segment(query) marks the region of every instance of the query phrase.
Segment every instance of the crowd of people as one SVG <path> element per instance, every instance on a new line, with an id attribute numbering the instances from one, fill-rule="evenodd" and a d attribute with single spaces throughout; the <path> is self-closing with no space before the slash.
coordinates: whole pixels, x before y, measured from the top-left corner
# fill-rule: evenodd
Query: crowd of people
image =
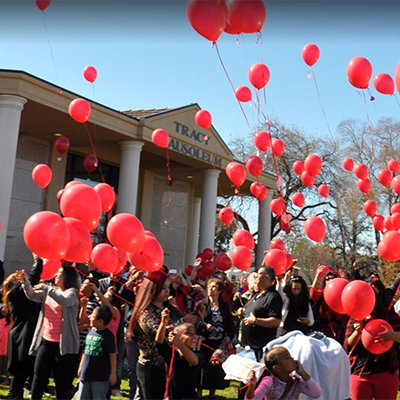
<path id="1" fill-rule="evenodd" d="M 208 399 L 216 399 L 216 391 L 230 386 L 221 365 L 237 347 L 252 349 L 256 361 L 265 363 L 265 371 L 258 381 L 253 371 L 248 377 L 248 383 L 238 391 L 238 398 L 281 400 L 297 399 L 301 392 L 317 399 L 322 393 L 318 384 L 304 369 L 301 362 L 293 359 L 288 350 L 281 346 L 265 351 L 267 345 L 276 338 L 297 330 L 305 336 L 317 331 L 338 342 L 348 353 L 351 375 L 351 396 L 353 400 L 370 399 L 395 400 L 399 385 L 398 372 L 399 366 L 400 316 L 395 312 L 400 273 L 390 287 L 385 287 L 377 274 L 361 277 L 355 264 L 350 279 L 365 279 L 374 290 L 376 299 L 374 311 L 361 322 L 331 310 L 324 298 L 324 289 L 327 283 L 341 274 L 332 267 L 318 266 L 314 280 L 309 286 L 295 263 L 278 277 L 272 267 L 264 266 L 250 273 L 244 272 L 237 291 L 224 273 L 217 270 L 204 281 L 197 279 L 195 267 L 191 275 L 165 267 L 155 272 L 143 272 L 129 264 L 117 275 L 103 274 L 89 266 L 64 263 L 52 280 L 41 281 L 43 260 L 34 255 L 31 271 L 19 270 L 5 278 L 2 287 L 2 317 L 0 321 L 0 343 L 2 372 L 5 380 L 10 378 L 8 399 L 41 399 L 48 388 L 50 376 L 54 379 L 56 399 L 109 399 L 111 395 L 120 396 L 122 374 L 126 369 L 129 382 L 129 399 L 201 399 L 206 389 Z M 380 318 L 388 322 L 392 329 L 379 335 L 377 341 L 395 343 L 382 354 L 371 354 L 359 338 L 367 321 Z"/>

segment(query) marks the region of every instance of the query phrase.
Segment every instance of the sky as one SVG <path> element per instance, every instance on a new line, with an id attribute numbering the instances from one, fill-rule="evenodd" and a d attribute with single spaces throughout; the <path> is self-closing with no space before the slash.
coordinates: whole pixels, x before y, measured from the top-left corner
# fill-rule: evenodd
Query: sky
<path id="1" fill-rule="evenodd" d="M 135 1 L 104 1 L 52 0 L 48 9 L 43 13 L 37 8 L 33 0 L 0 1 L 0 69 L 22 70 L 78 94 L 117 110 L 175 107 L 196 103 L 211 113 L 214 127 L 227 143 L 234 137 L 246 136 L 265 120 L 256 113 L 256 103 L 243 103 L 245 118 L 230 86 L 250 85 L 247 76 L 248 69 L 253 63 L 262 62 L 269 68 L 271 76 L 265 90 L 260 92 L 261 105 L 265 114 L 289 126 L 297 126 L 307 134 L 323 137 L 329 134 L 336 135 L 336 128 L 340 121 L 351 118 L 367 121 L 367 115 L 374 125 L 379 118 L 387 117 L 400 118 L 400 107 L 394 97 L 377 93 L 370 81 L 370 92 L 376 99 L 371 103 L 368 91 L 355 89 L 349 82 L 346 73 L 346 65 L 353 57 L 360 56 L 367 58 L 373 66 L 373 77 L 379 72 L 385 72 L 394 77 L 395 68 L 400 58 L 400 1 L 265 1 L 266 19 L 260 38 L 257 34 L 230 35 L 223 32 L 217 43 L 221 61 L 212 43 L 194 31 L 186 16 L 186 1 Z M 307 76 L 309 69 L 300 56 L 303 45 L 314 42 L 321 51 L 320 60 L 312 67 L 316 82 Z M 92 84 L 84 80 L 81 72 L 90 64 L 98 70 L 97 80 Z"/>

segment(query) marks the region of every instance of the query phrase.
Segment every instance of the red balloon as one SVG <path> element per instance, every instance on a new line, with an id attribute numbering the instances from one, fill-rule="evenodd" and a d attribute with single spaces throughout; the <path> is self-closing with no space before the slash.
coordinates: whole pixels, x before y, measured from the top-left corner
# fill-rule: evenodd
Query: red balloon
<path id="1" fill-rule="evenodd" d="M 232 264 L 230 257 L 225 253 L 223 252 L 221 252 L 214 256 L 214 262 L 216 267 L 221 271 L 226 271 L 231 268 Z"/>
<path id="2" fill-rule="evenodd" d="M 229 33 L 227 34 L 237 35 L 241 33 L 242 32 L 240 32 L 236 29 L 235 29 L 227 22 L 225 27 L 224 32 Z"/>
<path id="3" fill-rule="evenodd" d="M 334 279 L 327 281 L 326 285 L 323 292 L 324 299 L 328 306 L 334 311 L 340 314 L 346 314 L 345 310 L 342 303 L 342 295 L 344 288 L 348 285 L 349 281 L 343 278 L 334 278 Z"/>
<path id="4" fill-rule="evenodd" d="M 69 113 L 72 118 L 78 122 L 83 123 L 84 123 L 89 119 L 91 112 L 91 108 L 89 103 L 85 100 L 81 98 L 78 98 L 70 102 L 69 109 Z"/>
<path id="5" fill-rule="evenodd" d="M 358 180 L 357 185 L 359 190 L 364 193 L 369 193 L 371 189 L 371 182 L 367 177 L 366 179 L 362 179 Z"/>
<path id="6" fill-rule="evenodd" d="M 271 239 L 270 245 L 270 249 L 280 249 L 283 253 L 285 249 L 285 245 L 283 241 L 284 240 L 278 239 L 280 238 L 276 238 L 272 240 Z"/>
<path id="7" fill-rule="evenodd" d="M 233 211 L 229 208 L 227 207 L 223 207 L 219 212 L 219 217 L 220 221 L 229 226 L 230 225 L 231 225 L 234 219 L 234 215 Z"/>
<path id="8" fill-rule="evenodd" d="M 158 146 L 162 148 L 167 148 L 169 144 L 169 136 L 167 132 L 165 130 L 161 129 L 157 129 L 152 132 L 152 142 Z"/>
<path id="9" fill-rule="evenodd" d="M 41 280 L 49 280 L 53 279 L 60 268 L 62 264 L 60 260 L 53 260 L 43 259 L 43 268 L 40 277 Z"/>
<path id="10" fill-rule="evenodd" d="M 253 140 L 255 145 L 259 150 L 264 152 L 268 150 L 271 144 L 271 138 L 270 134 L 265 131 L 258 131 L 254 136 Z"/>
<path id="11" fill-rule="evenodd" d="M 279 139 L 274 139 L 271 144 L 271 148 L 273 153 L 277 156 L 279 157 L 282 156 L 283 153 L 285 149 L 285 146 L 283 141 Z"/>
<path id="12" fill-rule="evenodd" d="M 270 72 L 267 66 L 262 63 L 254 63 L 250 68 L 248 72 L 248 78 L 250 82 L 256 89 L 260 89 L 264 88 L 267 84 L 269 80 L 270 76 Z"/>
<path id="13" fill-rule="evenodd" d="M 245 182 L 246 178 L 246 173 L 245 169 L 243 165 L 237 162 L 230 162 L 226 167 L 226 173 L 228 177 L 235 185 L 239 187 L 240 186 Z"/>
<path id="14" fill-rule="evenodd" d="M 394 229 L 392 230 L 396 230 L 396 231 L 400 229 L 400 212 L 394 212 L 390 217 L 391 222 Z"/>
<path id="15" fill-rule="evenodd" d="M 399 62 L 397 64 L 395 71 L 395 82 L 397 90 L 399 93 L 400 95 L 400 59 Z"/>
<path id="16" fill-rule="evenodd" d="M 293 258 L 291 254 L 289 253 L 284 252 L 286 259 L 286 265 L 285 270 L 288 270 L 291 266 L 292 268 L 293 262 Z"/>
<path id="17" fill-rule="evenodd" d="M 394 177 L 391 183 L 391 186 L 393 190 L 396 194 L 400 195 L 400 175 L 398 175 Z"/>
<path id="18" fill-rule="evenodd" d="M 304 230 L 307 236 L 312 240 L 316 242 L 320 242 L 324 239 L 326 231 L 326 227 L 324 221 L 320 218 L 316 216 L 312 216 L 307 219 L 304 224 Z"/>
<path id="19" fill-rule="evenodd" d="M 382 238 L 378 246 L 378 252 L 380 256 L 384 259 L 388 261 L 395 261 L 400 259 L 400 245 L 399 247 L 400 239 L 400 232 L 392 230 L 383 234 Z"/>
<path id="20" fill-rule="evenodd" d="M 318 190 L 319 195 L 325 198 L 329 196 L 329 191 L 330 191 L 329 187 L 326 184 L 322 184 L 318 187 L 317 191 Z"/>
<path id="21" fill-rule="evenodd" d="M 74 180 L 69 182 L 65 185 L 64 190 L 69 188 L 70 187 L 76 185 L 81 184 L 83 183 L 77 180 Z"/>
<path id="22" fill-rule="evenodd" d="M 286 210 L 286 206 L 283 200 L 279 198 L 280 199 L 273 199 L 270 203 L 270 209 L 274 214 L 278 216 L 282 215 L 285 210 Z"/>
<path id="23" fill-rule="evenodd" d="M 61 199 L 63 192 L 64 194 L 64 189 L 62 189 L 58 191 L 56 197 L 57 195 L 57 199 L 59 205 L 61 200 Z"/>
<path id="24" fill-rule="evenodd" d="M 279 228 L 285 232 L 290 232 L 291 229 L 290 222 L 292 218 L 293 217 L 289 214 L 285 214 L 287 213 L 285 211 L 281 216 L 279 220 Z"/>
<path id="25" fill-rule="evenodd" d="M 272 267 L 275 271 L 277 275 L 281 274 L 285 271 L 286 267 L 287 260 L 284 252 L 281 250 L 275 248 L 270 250 L 266 253 L 264 257 L 263 264 L 264 265 Z"/>
<path id="26" fill-rule="evenodd" d="M 159 242 L 155 239 L 150 236 L 145 235 L 145 239 L 143 248 L 140 252 L 134 253 L 128 253 L 128 257 L 130 261 L 135 267 L 145 271 L 157 271 L 163 267 L 164 259 L 164 254 L 163 249 Z"/>
<path id="27" fill-rule="evenodd" d="M 360 163 L 355 167 L 354 172 L 357 177 L 362 180 L 367 178 L 368 174 L 368 169 L 366 165 L 362 163 Z"/>
<path id="28" fill-rule="evenodd" d="M 94 230 L 98 225 L 101 215 L 102 210 L 101 207 L 101 201 L 98 195 L 91 186 L 83 184 L 71 186 L 64 190 L 60 203 L 60 208 L 64 217 L 71 217 L 79 220 L 90 230 Z"/>
<path id="29" fill-rule="evenodd" d="M 35 3 L 38 9 L 42 11 L 46 10 L 49 6 L 51 2 L 51 0 L 35 0 Z"/>
<path id="30" fill-rule="evenodd" d="M 210 113 L 206 110 L 200 110 L 196 113 L 195 117 L 195 121 L 198 125 L 204 129 L 209 129 L 212 123 L 212 118 Z"/>
<path id="31" fill-rule="evenodd" d="M 304 206 L 305 200 L 303 193 L 297 192 L 292 195 L 291 199 L 293 203 L 294 204 L 298 207 L 302 208 Z"/>
<path id="32" fill-rule="evenodd" d="M 208 277 L 207 271 L 202 269 L 204 268 L 202 267 L 198 269 L 196 275 L 197 279 L 201 280 L 202 281 L 206 281 Z"/>
<path id="33" fill-rule="evenodd" d="M 392 176 L 391 172 L 387 169 L 384 168 L 380 170 L 377 175 L 377 178 L 380 183 L 385 186 L 389 186 L 392 180 Z"/>
<path id="34" fill-rule="evenodd" d="M 253 182 L 250 186 L 250 191 L 257 199 L 261 193 L 263 185 L 258 182 Z"/>
<path id="35" fill-rule="evenodd" d="M 70 245 L 67 253 L 64 257 L 64 260 L 72 262 L 85 263 L 90 260 L 92 249 L 92 239 L 89 231 L 86 227 L 79 219 L 66 217 L 65 216 L 64 220 L 67 224 L 69 229 L 70 237 Z"/>
<path id="36" fill-rule="evenodd" d="M 252 93 L 250 89 L 246 86 L 240 86 L 235 89 L 235 95 L 237 99 L 238 100 L 242 102 L 247 102 L 251 101 L 252 97 Z"/>
<path id="37" fill-rule="evenodd" d="M 299 160 L 298 160 L 294 162 L 292 168 L 295 173 L 299 175 L 301 175 L 303 172 L 305 167 L 303 162 Z"/>
<path id="38" fill-rule="evenodd" d="M 32 178 L 35 183 L 40 187 L 42 188 L 46 188 L 50 183 L 52 178 L 52 173 L 51 168 L 44 164 L 38 164 L 32 171 Z"/>
<path id="39" fill-rule="evenodd" d="M 375 88 L 379 93 L 387 95 L 393 95 L 394 93 L 394 82 L 392 78 L 389 74 L 383 73 L 379 73 L 374 77 L 373 82 L 373 84 Z"/>
<path id="40" fill-rule="evenodd" d="M 392 214 L 396 212 L 400 212 L 400 204 L 398 203 L 396 203 L 392 205 L 390 211 L 391 215 Z"/>
<path id="41" fill-rule="evenodd" d="M 385 342 L 379 342 L 375 339 L 379 338 L 379 334 L 389 332 L 393 332 L 393 329 L 389 322 L 382 319 L 373 319 L 367 323 L 362 331 L 361 336 L 361 340 L 363 345 L 370 353 L 378 355 L 387 352 L 393 346 L 394 340 L 389 340 Z"/>
<path id="42" fill-rule="evenodd" d="M 261 185 L 261 189 L 259 194 L 258 197 L 259 201 L 263 201 L 267 198 L 268 194 L 268 190 L 265 186 Z"/>
<path id="43" fill-rule="evenodd" d="M 318 175 L 322 168 L 322 161 L 320 157 L 315 154 L 311 154 L 306 157 L 304 164 L 305 169 L 311 176 L 315 177 Z"/>
<path id="44" fill-rule="evenodd" d="M 233 265 L 240 269 L 244 271 L 248 269 L 252 264 L 253 257 L 251 251 L 246 247 L 241 245 L 236 247 L 235 247 L 231 250 L 230 255 L 231 260 Z"/>
<path id="45" fill-rule="evenodd" d="M 83 73 L 84 78 L 88 81 L 92 83 L 96 80 L 97 76 L 97 70 L 92 66 L 88 66 L 84 68 Z"/>
<path id="46" fill-rule="evenodd" d="M 147 235 L 148 235 L 156 239 L 156 236 L 151 231 L 147 230 L 144 231 L 146 236 Z"/>
<path id="47" fill-rule="evenodd" d="M 104 183 L 99 183 L 101 184 L 97 184 L 94 188 L 95 191 L 98 195 L 101 201 L 102 207 L 102 211 L 103 211 L 107 212 L 111 210 L 115 203 L 115 193 L 113 188 L 108 184 Z"/>
<path id="48" fill-rule="evenodd" d="M 225 28 L 228 18 L 228 11 L 226 3 L 224 1 L 214 0 L 205 1 L 201 0 L 189 0 L 187 3 L 186 11 L 189 22 L 195 31 L 207 39 L 213 42 L 218 40 Z"/>
<path id="49" fill-rule="evenodd" d="M 139 219 L 133 215 L 126 213 L 120 213 L 113 216 L 107 225 L 107 236 L 110 242 L 116 247 L 123 251 L 134 253 L 138 253 L 143 249 L 147 235 L 145 233 L 144 227 Z"/>
<path id="50" fill-rule="evenodd" d="M 300 178 L 304 185 L 308 186 L 306 187 L 311 187 L 314 185 L 315 181 L 315 177 L 311 175 L 306 171 L 303 171 Z"/>
<path id="51" fill-rule="evenodd" d="M 366 58 L 360 57 L 355 57 L 351 59 L 347 65 L 347 73 L 348 79 L 351 84 L 357 88 L 361 89 L 365 89 L 369 87 L 369 82 L 372 76 L 372 67 L 370 63 Z"/>
<path id="52" fill-rule="evenodd" d="M 231 27 L 236 30 L 243 33 L 255 33 L 260 31 L 265 23 L 266 15 L 265 7 L 262 0 L 227 0 L 228 14 L 228 21 Z"/>
<path id="53" fill-rule="evenodd" d="M 255 249 L 255 242 L 252 234 L 247 230 L 243 229 L 238 229 L 233 235 L 233 241 L 236 246 L 244 246 L 251 250 Z"/>
<path id="54" fill-rule="evenodd" d="M 212 259 L 214 254 L 213 250 L 209 248 L 207 248 L 203 250 L 202 254 L 205 261 L 208 261 Z"/>
<path id="55" fill-rule="evenodd" d="M 119 265 L 119 261 L 118 256 L 113 246 L 105 243 L 100 243 L 94 247 L 91 253 L 91 259 L 95 267 L 101 271 L 107 273 L 113 273 L 117 269 Z"/>
<path id="56" fill-rule="evenodd" d="M 60 215 L 50 211 L 41 211 L 32 215 L 25 224 L 23 231 L 24 240 L 31 252 L 35 253 L 41 258 L 45 258 L 51 260 L 60 260 L 64 258 L 67 253 L 69 247 L 70 237 L 69 229 L 67 224 Z"/>
<path id="57" fill-rule="evenodd" d="M 98 162 L 97 158 L 93 155 L 88 155 L 84 158 L 83 163 L 83 165 L 86 171 L 89 173 L 93 172 L 97 167 L 98 166 Z"/>
<path id="58" fill-rule="evenodd" d="M 371 200 L 366 200 L 368 201 L 364 202 L 363 208 L 367 215 L 371 216 L 369 217 L 374 217 L 376 213 L 377 209 L 377 206 L 375 201 Z"/>
<path id="59" fill-rule="evenodd" d="M 304 46 L 302 50 L 301 55 L 303 60 L 307 65 L 312 66 L 318 61 L 320 55 L 320 51 L 318 47 L 314 44 L 309 43 Z"/>
<path id="60" fill-rule="evenodd" d="M 202 273 L 208 276 L 209 276 L 215 272 L 215 266 L 213 261 L 209 260 L 203 265 L 201 269 Z"/>
<path id="61" fill-rule="evenodd" d="M 400 165 L 398 161 L 394 159 L 392 159 L 388 161 L 387 166 L 390 171 L 394 173 L 396 173 L 400 171 Z"/>
<path id="62" fill-rule="evenodd" d="M 374 228 L 379 231 L 383 231 L 384 227 L 384 217 L 381 215 L 375 215 L 375 216 L 372 221 Z"/>
<path id="63" fill-rule="evenodd" d="M 354 163 L 352 159 L 350 158 L 346 158 L 342 161 L 342 165 L 344 169 L 350 172 L 353 171 L 354 167 Z"/>
<path id="64" fill-rule="evenodd" d="M 69 148 L 70 144 L 70 143 L 67 137 L 61 136 L 56 139 L 53 145 L 53 146 L 60 155 L 64 154 Z"/>
<path id="65" fill-rule="evenodd" d="M 116 253 L 118 260 L 119 264 L 117 268 L 113 271 L 113 274 L 118 274 L 125 268 L 127 261 L 127 253 L 115 247 L 113 247 Z"/>
<path id="66" fill-rule="evenodd" d="M 261 159 L 257 156 L 250 156 L 246 162 L 246 168 L 249 173 L 254 176 L 257 177 L 261 174 L 263 167 L 263 163 Z"/>
<path id="67" fill-rule="evenodd" d="M 343 290 L 341 298 L 342 305 L 344 310 L 347 315 L 356 320 L 361 321 L 371 314 L 375 306 L 375 293 L 373 288 L 369 284 L 364 281 L 360 280 L 354 280 L 347 284 Z"/>
<path id="68" fill-rule="evenodd" d="M 395 230 L 394 225 L 393 227 L 392 221 L 390 216 L 388 216 L 384 218 L 383 222 L 384 230 L 388 231 L 392 231 Z"/>
<path id="69" fill-rule="evenodd" d="M 193 266 L 191 265 L 186 265 L 184 269 L 185 274 L 190 277 L 192 273 L 193 269 Z"/>

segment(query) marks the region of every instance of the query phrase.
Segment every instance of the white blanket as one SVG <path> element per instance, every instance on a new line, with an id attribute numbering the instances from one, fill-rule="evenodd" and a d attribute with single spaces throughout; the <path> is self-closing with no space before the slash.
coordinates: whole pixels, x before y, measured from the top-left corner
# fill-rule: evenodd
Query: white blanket
<path id="1" fill-rule="evenodd" d="M 237 355 L 230 355 L 226 361 L 221 365 L 226 375 L 225 378 L 227 380 L 235 380 L 240 381 L 246 384 L 248 383 L 248 376 L 251 371 L 254 371 L 258 380 L 265 368 L 265 364 L 259 363 L 252 359 Z"/>
<path id="2" fill-rule="evenodd" d="M 294 359 L 299 360 L 302 364 L 304 368 L 320 385 L 322 392 L 321 400 L 342 400 L 350 398 L 350 364 L 346 353 L 342 346 L 335 340 L 327 337 L 321 333 L 317 332 L 319 338 L 304 335 L 301 331 L 293 331 L 268 343 L 264 350 L 268 350 L 281 345 L 288 349 Z M 310 399 L 309 397 L 302 394 L 300 400 Z"/>

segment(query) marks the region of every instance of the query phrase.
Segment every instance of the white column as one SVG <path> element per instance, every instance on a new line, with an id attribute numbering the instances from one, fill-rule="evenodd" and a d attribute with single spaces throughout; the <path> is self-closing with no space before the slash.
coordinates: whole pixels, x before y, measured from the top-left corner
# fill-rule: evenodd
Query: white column
<path id="1" fill-rule="evenodd" d="M 144 144 L 143 142 L 133 141 L 124 141 L 119 143 L 121 150 L 121 158 L 119 178 L 118 189 L 118 194 L 117 213 L 128 213 L 136 215 L 136 211 L 138 191 L 139 177 L 140 156 L 142 148 Z"/>
<path id="2" fill-rule="evenodd" d="M 193 201 L 193 213 L 192 220 L 191 241 L 189 255 L 189 263 L 194 263 L 196 256 L 199 252 L 199 247 L 198 249 L 199 241 L 200 216 L 201 214 L 201 198 L 195 197 Z"/>
<path id="3" fill-rule="evenodd" d="M 198 249 L 200 252 L 207 248 L 214 249 L 215 226 L 218 183 L 218 177 L 221 172 L 210 168 L 209 170 L 203 170 L 202 173 L 203 178 L 202 191 L 201 204 L 200 227 L 199 245 Z"/>
<path id="4" fill-rule="evenodd" d="M 263 251 L 269 250 L 271 234 L 271 218 L 270 203 L 272 199 L 272 190 L 270 190 L 265 200 L 259 203 L 258 226 L 258 237 L 256 259 L 256 269 L 261 267 L 264 256 Z"/>
<path id="5" fill-rule="evenodd" d="M 9 218 L 12 191 L 14 172 L 17 150 L 21 113 L 27 100 L 21 97 L 10 95 L 0 95 L 0 185 L 1 190 L 0 197 L 0 220 L 1 224 L 0 237 L 0 260 L 4 260 L 6 240 Z"/>

